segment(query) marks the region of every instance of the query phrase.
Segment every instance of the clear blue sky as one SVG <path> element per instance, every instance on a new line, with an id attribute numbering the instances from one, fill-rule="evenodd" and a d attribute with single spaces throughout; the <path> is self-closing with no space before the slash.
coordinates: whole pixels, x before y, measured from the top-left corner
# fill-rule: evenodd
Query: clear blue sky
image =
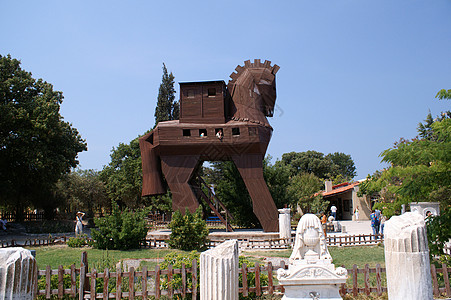
<path id="1" fill-rule="evenodd" d="M 31 1 L 3 1 L 0 10 L 0 54 L 20 59 L 24 69 L 53 84 L 55 89 L 62 91 L 65 97 L 61 112 L 65 119 L 73 124 L 87 141 L 89 151 L 79 154 L 80 168 L 101 170 L 108 163 L 111 149 L 121 142 L 127 143 L 153 126 L 155 105 L 164 62 L 175 77 L 178 92 L 178 81 L 227 80 L 238 64 L 248 59 L 270 60 L 281 67 L 277 77 L 278 100 L 275 115 L 270 121 L 275 130 L 267 153 L 277 159 L 285 152 L 314 150 L 326 153 L 343 152 L 351 155 L 356 164 L 359 179 L 383 167 L 379 155 L 401 137 L 410 138 L 416 135 L 416 128 L 430 110 L 434 116 L 451 107 L 450 102 L 439 101 L 434 98 L 439 89 L 451 89 L 451 0 L 419 1 L 367 1 L 363 0 L 331 1 L 62 1 Z"/>

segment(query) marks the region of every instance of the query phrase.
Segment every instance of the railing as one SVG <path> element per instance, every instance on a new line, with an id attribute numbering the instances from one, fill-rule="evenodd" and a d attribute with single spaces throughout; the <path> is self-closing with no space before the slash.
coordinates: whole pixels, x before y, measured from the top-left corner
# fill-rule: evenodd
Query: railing
<path id="1" fill-rule="evenodd" d="M 164 271 L 157 265 L 154 270 L 148 270 L 146 266 L 140 270 L 136 270 L 132 267 L 125 272 L 118 268 L 112 271 L 105 269 L 102 273 L 94 269 L 89 272 L 86 251 L 82 255 L 82 264 L 78 270 L 73 264 L 69 269 L 63 269 L 62 265 L 58 269 L 52 270 L 49 265 L 45 270 L 39 270 L 37 275 L 40 282 L 45 282 L 45 289 L 35 289 L 36 295 L 43 296 L 48 299 L 53 295 L 60 299 L 67 295 L 84 299 L 114 298 L 118 299 L 153 296 L 157 299 L 164 295 L 171 297 L 178 295 L 185 296 L 191 293 L 195 300 L 198 294 L 199 277 L 196 259 L 192 261 L 192 267 L 187 267 L 183 264 L 181 269 L 174 269 L 171 264 Z M 254 267 L 249 267 L 243 264 L 239 271 L 242 276 L 239 292 L 244 296 L 254 293 L 258 296 L 265 294 L 283 294 L 283 287 L 278 283 L 275 271 L 280 268 L 287 269 L 285 262 L 281 261 L 281 266 L 273 266 L 270 261 L 265 265 L 260 265 L 256 263 Z M 364 268 L 360 270 L 355 264 L 352 269 L 348 269 L 348 283 L 340 285 L 340 295 L 352 294 L 354 296 L 361 294 L 369 295 L 374 292 L 379 296 L 387 292 L 385 275 L 386 269 L 377 264 L 375 268 L 370 268 L 367 263 Z M 433 282 L 433 290 L 434 296 L 451 296 L 449 277 L 451 268 L 444 265 L 440 269 L 431 264 L 431 271 Z M 256 278 L 254 284 L 248 285 L 248 277 Z M 173 280 L 175 276 L 179 276 L 179 285 L 175 286 Z M 442 278 L 441 282 L 436 278 Z"/>
<path id="2" fill-rule="evenodd" d="M 36 213 L 25 213 L 24 216 L 24 221 L 40 221 L 44 220 L 44 214 L 43 212 L 40 212 Z M 5 220 L 9 222 L 15 222 L 16 220 L 16 214 L 14 213 L 0 213 L 0 219 Z"/>
<path id="3" fill-rule="evenodd" d="M 326 237 L 327 246 L 347 246 L 374 245 L 383 242 L 383 235 L 368 235 L 331 236 Z M 239 248 L 244 249 L 286 249 L 294 244 L 294 237 L 286 239 L 238 239 Z M 20 241 L 13 240 L 0 242 L 1 248 L 23 246 L 46 246 L 56 244 L 65 244 L 69 237 L 63 236 L 58 236 L 56 237 L 45 237 L 32 239 L 28 239 Z M 140 246 L 143 248 L 168 248 L 168 238 L 149 238 L 142 241 Z M 219 238 L 212 239 L 209 244 L 209 248 L 214 247 L 228 239 L 225 236 L 223 239 Z"/>

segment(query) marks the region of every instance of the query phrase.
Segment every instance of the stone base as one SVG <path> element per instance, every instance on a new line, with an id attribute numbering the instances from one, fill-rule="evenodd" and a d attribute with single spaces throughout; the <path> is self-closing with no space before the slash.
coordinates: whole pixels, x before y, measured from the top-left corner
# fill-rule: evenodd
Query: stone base
<path id="1" fill-rule="evenodd" d="M 288 286 L 284 286 L 285 290 L 285 294 L 281 300 L 309 300 L 316 299 L 309 293 L 317 293 L 318 299 L 323 300 L 335 300 L 342 299 L 339 293 L 340 285 L 304 285 Z"/>

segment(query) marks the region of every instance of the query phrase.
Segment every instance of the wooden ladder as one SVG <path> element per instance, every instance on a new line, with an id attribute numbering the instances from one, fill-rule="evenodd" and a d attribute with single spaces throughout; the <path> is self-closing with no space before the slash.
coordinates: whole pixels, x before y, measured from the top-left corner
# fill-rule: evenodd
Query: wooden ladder
<path id="1" fill-rule="evenodd" d="M 197 195 L 207 203 L 210 208 L 219 219 L 226 227 L 226 231 L 234 231 L 228 220 L 232 220 L 234 219 L 230 212 L 214 193 L 207 183 L 203 179 L 201 176 L 197 176 L 194 180 L 195 184 L 192 185 L 193 188 Z M 220 211 L 217 210 L 213 202 L 214 201 L 218 203 L 223 210 L 227 213 L 225 218 L 221 215 Z M 202 188 L 204 188 L 207 190 L 207 194 L 206 194 Z"/>

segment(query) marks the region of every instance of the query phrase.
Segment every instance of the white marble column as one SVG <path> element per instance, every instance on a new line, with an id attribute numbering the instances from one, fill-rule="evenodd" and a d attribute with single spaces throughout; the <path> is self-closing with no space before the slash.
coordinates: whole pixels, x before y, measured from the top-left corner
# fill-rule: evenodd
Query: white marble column
<path id="1" fill-rule="evenodd" d="M 34 294 L 35 285 L 37 284 L 36 279 L 37 266 L 35 258 L 32 255 L 30 251 L 20 247 L 13 247 L 11 248 L 6 248 L 0 249 L 0 299 L 33 299 L 35 295 Z"/>
<path id="2" fill-rule="evenodd" d="M 286 239 L 291 238 L 291 223 L 290 210 L 289 208 L 285 208 L 283 209 L 278 209 L 279 213 L 279 236 L 281 239 L 284 238 Z"/>
<path id="3" fill-rule="evenodd" d="M 238 257 L 238 240 L 231 240 L 224 242 L 214 248 L 200 254 L 200 300 L 239 300 L 239 279 L 238 268 L 239 264 Z"/>
<path id="4" fill-rule="evenodd" d="M 412 212 L 407 212 L 400 216 L 395 216 L 386 221 L 384 229 L 385 259 L 386 264 L 388 295 L 389 299 L 400 299 L 423 300 L 433 299 L 433 295 L 430 266 L 429 252 L 424 219 L 420 214 Z"/>

